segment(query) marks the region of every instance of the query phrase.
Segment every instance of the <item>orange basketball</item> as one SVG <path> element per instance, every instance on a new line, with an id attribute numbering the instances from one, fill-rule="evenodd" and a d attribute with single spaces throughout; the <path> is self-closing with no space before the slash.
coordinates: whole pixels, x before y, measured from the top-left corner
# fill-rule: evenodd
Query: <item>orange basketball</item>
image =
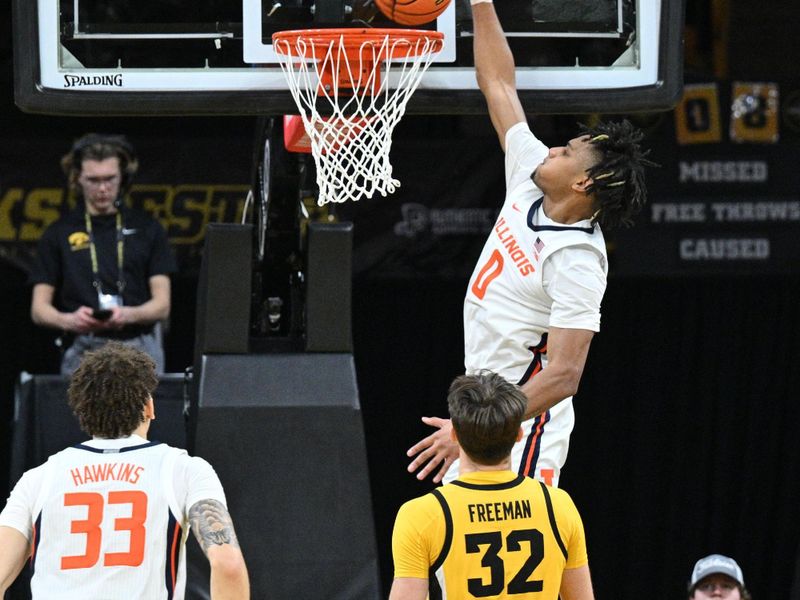
<path id="1" fill-rule="evenodd" d="M 399 24 L 415 26 L 428 23 L 436 19 L 447 7 L 451 0 L 375 0 L 375 4 L 387 18 Z"/>

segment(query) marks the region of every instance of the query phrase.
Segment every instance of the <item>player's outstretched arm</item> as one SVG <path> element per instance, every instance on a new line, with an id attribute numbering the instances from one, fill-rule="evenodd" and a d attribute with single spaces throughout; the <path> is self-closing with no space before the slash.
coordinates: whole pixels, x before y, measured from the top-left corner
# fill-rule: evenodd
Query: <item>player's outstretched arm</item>
<path id="1" fill-rule="evenodd" d="M 584 368 L 589 349 L 594 333 L 588 330 L 551 327 L 548 334 L 547 349 L 548 363 L 546 368 L 520 387 L 529 401 L 524 418 L 527 419 L 541 414 L 562 400 L 574 395 L 577 391 Z"/>
<path id="2" fill-rule="evenodd" d="M 248 600 L 250 595 L 248 574 L 231 518 L 225 506 L 217 500 L 209 499 L 196 502 L 189 510 L 190 525 L 201 548 L 208 558 L 211 569 L 211 600 Z"/>
<path id="3" fill-rule="evenodd" d="M 436 431 L 419 442 L 407 451 L 407 456 L 414 457 L 408 468 L 408 472 L 414 472 L 423 467 L 416 475 L 419 480 L 425 479 L 428 475 L 436 471 L 433 480 L 434 484 L 440 482 L 453 462 L 459 455 L 459 448 L 452 436 L 452 425 L 450 420 L 434 417 L 422 417 L 422 421 L 427 425 L 435 427 Z"/>
<path id="4" fill-rule="evenodd" d="M 588 564 L 584 566 L 572 569 L 566 569 L 563 574 L 562 578 L 562 582 L 559 595 L 562 600 L 594 600 L 594 597 Z"/>
<path id="5" fill-rule="evenodd" d="M 499 137 L 501 145 L 505 150 L 505 139 L 507 130 L 517 123 L 525 121 L 526 117 L 516 90 L 515 68 L 514 59 L 493 5 L 491 1 L 482 0 L 472 6 L 474 33 L 474 57 L 478 84 L 487 101 L 489 115 Z"/>
<path id="6" fill-rule="evenodd" d="M 24 566 L 26 560 L 30 555 L 31 547 L 29 542 L 21 532 L 14 528 L 6 526 L 0 526 L 0 562 L 0 597 L 3 597 L 6 591 L 14 581 Z"/>

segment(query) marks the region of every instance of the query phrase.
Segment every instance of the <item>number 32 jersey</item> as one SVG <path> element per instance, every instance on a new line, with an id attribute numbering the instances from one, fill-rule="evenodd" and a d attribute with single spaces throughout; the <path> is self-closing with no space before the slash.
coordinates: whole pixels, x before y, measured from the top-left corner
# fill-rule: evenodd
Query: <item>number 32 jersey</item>
<path id="1" fill-rule="evenodd" d="M 188 530 L 188 510 L 196 501 L 213 498 L 225 504 L 224 492 L 212 467 L 202 459 L 188 456 L 185 451 L 135 436 L 115 440 L 96 439 L 62 451 L 50 457 L 46 463 L 26 473 L 14 489 L 0 518 L 0 524 L 17 529 L 31 541 L 32 593 L 33 600 L 97 600 L 125 598 L 155 600 L 179 600 L 184 597 L 185 577 L 185 554 L 183 550 Z"/>
<path id="2" fill-rule="evenodd" d="M 557 600 L 564 570 L 588 565 L 583 525 L 577 510 L 567 492 L 508 471 L 470 473 L 428 494 L 405 503 L 398 512 L 392 542 L 396 578 L 410 577 L 428 579 L 431 599 L 503 598 L 523 600 Z"/>

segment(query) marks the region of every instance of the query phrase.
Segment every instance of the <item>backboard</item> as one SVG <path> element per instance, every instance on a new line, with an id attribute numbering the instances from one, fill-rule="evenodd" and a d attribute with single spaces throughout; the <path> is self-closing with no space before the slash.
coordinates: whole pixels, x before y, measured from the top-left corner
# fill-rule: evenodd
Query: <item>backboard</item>
<path id="1" fill-rule="evenodd" d="M 284 114 L 297 112 L 270 43 L 275 31 L 327 27 L 401 27 L 382 16 L 369 0 L 21 0 L 14 0 L 15 99 L 24 111 L 55 114 L 102 115 Z M 683 0 L 502 0 L 495 3 L 517 63 L 517 84 L 526 110 L 531 113 L 620 112 L 670 109 L 682 87 Z M 455 0 L 436 21 L 423 27 L 443 32 L 446 42 L 406 109 L 411 114 L 461 114 L 486 112 L 485 104 L 476 84 L 472 51 L 472 26 L 469 0 Z"/>

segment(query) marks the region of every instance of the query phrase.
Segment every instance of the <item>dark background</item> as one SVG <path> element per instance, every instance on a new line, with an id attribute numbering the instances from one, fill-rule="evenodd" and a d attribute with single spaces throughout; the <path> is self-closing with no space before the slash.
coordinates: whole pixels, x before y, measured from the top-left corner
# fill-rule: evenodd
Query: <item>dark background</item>
<path id="1" fill-rule="evenodd" d="M 800 529 L 796 514 L 800 493 L 800 410 L 797 406 L 800 318 L 798 221 L 711 226 L 656 226 L 645 211 L 633 232 L 610 237 L 611 278 L 603 305 L 602 331 L 594 341 L 576 403 L 577 423 L 561 485 L 573 496 L 584 517 L 597 598 L 680 598 L 695 559 L 715 551 L 736 557 L 756 599 L 800 598 L 793 584 Z M 381 572 L 387 590 L 391 580 L 390 534 L 394 515 L 400 503 L 431 488 L 405 472 L 405 450 L 426 432 L 418 417 L 444 414 L 447 383 L 462 369 L 461 305 L 469 273 L 483 243 L 483 235 L 443 236 L 430 229 L 412 238 L 399 239 L 391 232 L 406 202 L 441 208 L 498 207 L 502 199 L 502 158 L 486 117 L 407 117 L 397 130 L 393 161 L 404 186 L 395 198 L 366 200 L 346 210 L 355 223 L 354 348 L 366 435 Z M 687 82 L 718 82 L 723 120 L 722 142 L 697 146 L 677 145 L 672 113 L 636 116 L 661 167 L 650 175 L 651 202 L 671 202 L 681 198 L 743 200 L 778 198 L 798 201 L 800 138 L 782 111 L 779 142 L 773 145 L 733 144 L 726 135 L 730 83 L 735 80 L 779 82 L 782 102 L 800 88 L 795 45 L 789 24 L 798 22 L 800 10 L 778 0 L 727 2 L 730 20 L 721 47 L 713 47 L 712 7 L 727 3 L 687 2 Z M 248 183 L 254 118 L 65 118 L 22 114 L 13 104 L 9 11 L 3 7 L 0 54 L 0 196 L 11 187 L 62 187 L 57 160 L 75 137 L 88 130 L 128 133 L 143 159 L 140 183 L 209 183 Z M 58 359 L 49 334 L 30 325 L 25 253 L 21 243 L 2 245 L 0 300 L 0 409 L 0 438 L 8 442 L 14 381 L 20 371 L 53 372 Z M 734 236 L 742 233 L 776 239 L 770 261 L 684 265 L 676 259 L 675 239 L 685 234 Z M 197 271 L 196 255 L 189 252 L 173 282 L 173 313 L 166 341 L 168 371 L 181 371 L 191 363 Z M 689 185 L 678 181 L 677 161 L 682 160 L 764 160 L 770 165 L 769 181 L 751 184 Z M 534 128 L 548 144 L 557 144 L 573 136 L 578 115 L 535 119 Z M 0 491 L 7 489 L 6 459 L 0 470 Z"/>

